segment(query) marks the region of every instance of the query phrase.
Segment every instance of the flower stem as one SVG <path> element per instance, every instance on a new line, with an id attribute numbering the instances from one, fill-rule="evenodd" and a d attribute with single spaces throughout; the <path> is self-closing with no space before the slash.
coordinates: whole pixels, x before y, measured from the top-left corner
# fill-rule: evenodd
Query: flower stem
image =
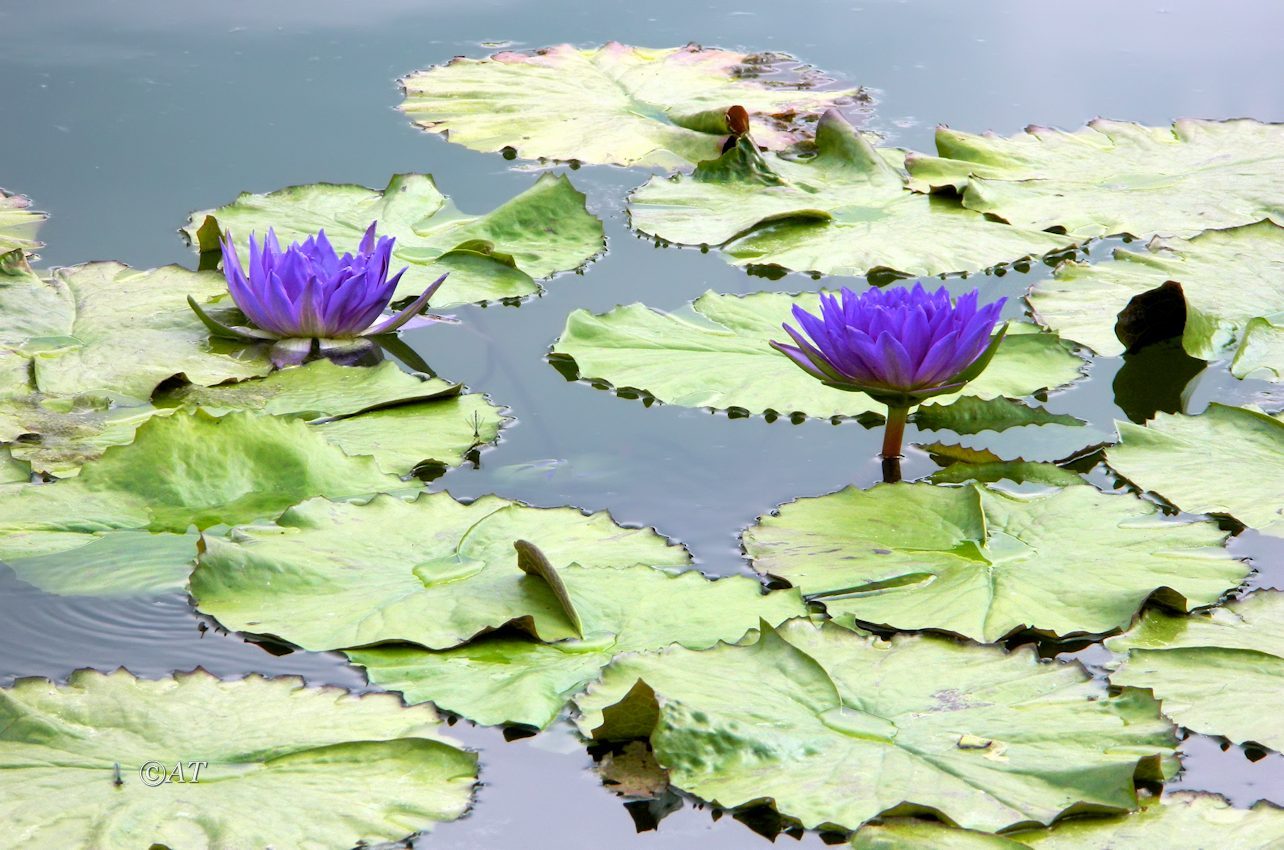
<path id="1" fill-rule="evenodd" d="M 900 457 L 905 427 L 910 407 L 894 407 L 889 405 L 886 420 L 884 438 L 881 455 L 884 459 Z"/>

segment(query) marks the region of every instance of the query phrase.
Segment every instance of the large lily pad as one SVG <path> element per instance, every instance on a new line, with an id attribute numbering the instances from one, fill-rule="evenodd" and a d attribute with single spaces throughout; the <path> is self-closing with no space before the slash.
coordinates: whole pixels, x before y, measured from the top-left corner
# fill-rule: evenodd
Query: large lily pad
<path id="1" fill-rule="evenodd" d="M 989 642 L 1026 629 L 1053 635 L 1102 634 L 1125 628 L 1151 595 L 1181 610 L 1212 604 L 1242 581 L 1250 569 L 1220 547 L 1225 537 L 1212 522 L 1164 521 L 1154 505 L 1132 496 L 1107 495 L 1086 484 L 1032 494 L 1016 494 L 978 484 L 950 487 L 901 483 L 862 490 L 850 487 L 830 495 L 788 503 L 744 532 L 743 544 L 757 571 L 788 580 L 810 598 L 822 601 L 831 615 L 846 625 L 854 620 L 899 629 L 938 629 Z"/>
<path id="2" fill-rule="evenodd" d="M 856 833 L 851 843 L 854 850 L 1024 850 L 1031 847 L 1048 850 L 1206 850 L 1223 847 L 1238 850 L 1280 850 L 1284 845 L 1284 812 L 1265 801 L 1249 809 L 1235 808 L 1219 796 L 1179 791 L 1144 806 L 1139 812 L 1104 818 L 1083 817 L 1060 822 L 1051 829 L 1018 832 L 999 835 L 955 829 L 925 820 L 892 819 L 880 825 L 870 824 Z"/>
<path id="3" fill-rule="evenodd" d="M 439 650 L 455 646 L 483 632 L 516 623 L 546 642 L 579 636 L 547 580 L 518 569 L 512 545 L 526 539 L 543 551 L 554 568 L 574 562 L 590 567 L 632 565 L 683 566 L 690 562 L 687 552 L 648 529 L 623 529 L 606 512 L 588 515 L 571 508 L 539 509 L 491 496 L 464 505 L 442 492 L 407 501 L 387 495 L 360 506 L 315 499 L 287 510 L 275 525 L 241 528 L 229 539 L 210 538 L 189 586 L 199 608 L 230 629 L 274 636 L 309 650 L 352 648 L 403 641 Z"/>
<path id="4" fill-rule="evenodd" d="M 1269 217 L 1284 219 L 1284 126 L 1245 119 L 1222 121 L 1181 119 L 1168 128 L 1097 119 L 1074 133 L 1034 125 L 1015 137 L 981 136 L 940 128 L 935 139 L 939 157 L 911 154 L 906 161 L 913 187 L 922 190 L 948 186 L 962 191 L 964 206 L 1021 227 L 1039 230 L 1056 227 L 1082 237 L 1127 233 L 1142 238 L 1155 234 L 1188 237 L 1207 229 L 1244 225 Z"/>
<path id="5" fill-rule="evenodd" d="M 1201 733 L 1224 736 L 1237 743 L 1251 741 L 1284 752 L 1284 718 L 1278 712 L 1261 710 L 1263 705 L 1279 705 L 1284 699 L 1284 592 L 1260 592 L 1220 608 L 1189 617 L 1173 617 L 1157 611 L 1149 612 L 1134 630 L 1109 642 L 1110 649 L 1128 652 L 1127 660 L 1110 678 L 1116 684 L 1148 688 L 1162 701 L 1164 715 L 1185 727 Z"/>
<path id="6" fill-rule="evenodd" d="M 45 396 L 34 392 L 24 396 L 0 400 L 0 443 L 8 443 L 13 457 L 27 462 L 35 471 L 59 477 L 71 477 L 78 474 L 82 465 L 101 456 L 106 449 L 131 443 L 137 429 L 147 420 L 161 412 L 148 403 L 119 406 L 102 397 L 92 396 L 67 397 Z"/>
<path id="7" fill-rule="evenodd" d="M 695 571 L 674 575 L 643 565 L 624 568 L 570 566 L 559 572 L 581 621 L 583 637 L 549 643 L 508 635 L 483 638 L 440 653 L 415 647 L 384 647 L 348 652 L 352 661 L 365 667 L 371 683 L 400 692 L 411 702 L 429 701 L 483 724 L 517 723 L 542 728 L 553 720 L 571 696 L 582 689 L 617 654 L 678 644 L 691 649 L 705 649 L 721 641 L 737 641 L 764 620 L 772 625 L 807 612 L 797 591 L 778 591 L 764 595 L 758 582 L 739 576 L 711 582 Z"/>
<path id="8" fill-rule="evenodd" d="M 773 412 L 785 415 L 797 412 L 816 417 L 849 416 L 886 410 L 862 393 L 846 392 L 822 385 L 769 346 L 769 340 L 782 338 L 781 322 L 789 320 L 793 304 L 816 311 L 819 295 L 812 293 L 793 296 L 779 293 L 759 293 L 743 296 L 706 293 L 696 300 L 687 314 L 662 313 L 640 304 L 626 305 L 597 316 L 581 309 L 571 313 L 553 354 L 573 358 L 582 378 L 609 383 L 616 388 L 640 391 L 666 403 L 692 407 L 735 408 L 751 413 Z M 1083 362 L 1069 344 L 1028 324 L 1010 324 L 1008 334 L 987 370 L 964 390 L 968 395 L 989 398 L 1000 396 L 1022 397 L 1042 389 L 1060 386 L 1082 377 Z M 958 396 L 941 396 L 946 401 Z"/>
<path id="9" fill-rule="evenodd" d="M 478 759 L 438 734 L 438 716 L 428 707 L 405 708 L 389 695 L 352 696 L 336 688 L 306 688 L 299 679 L 248 678 L 224 682 L 202 671 L 144 682 L 121 670 L 108 675 L 80 670 L 63 687 L 41 679 L 23 679 L 0 693 L 0 815 L 8 842 L 18 846 L 136 850 L 142 848 L 237 850 L 266 847 L 335 848 L 399 839 L 461 816 L 470 802 Z M 144 777 L 173 778 L 151 787 Z"/>
<path id="10" fill-rule="evenodd" d="M 47 215 L 29 209 L 30 201 L 26 196 L 11 194 L 0 188 L 0 255 L 16 250 L 25 252 L 37 249 L 43 244 L 36 239 L 36 234 L 41 224 L 47 219 Z"/>
<path id="11" fill-rule="evenodd" d="M 427 379 L 405 372 L 389 361 L 370 368 L 350 368 L 319 359 L 304 366 L 277 371 L 263 379 L 215 387 L 187 386 L 157 401 L 159 405 L 197 406 L 216 415 L 242 410 L 304 419 L 349 455 L 372 455 L 384 471 L 403 476 L 429 460 L 448 467 L 458 465 L 472 448 L 493 441 L 505 419 L 483 394 L 462 393 L 462 387 L 436 378 Z"/>
<path id="12" fill-rule="evenodd" d="M 0 558 L 24 580 L 50 592 L 136 595 L 182 589 L 195 554 L 196 537 L 188 530 L 271 518 L 295 502 L 318 495 L 342 499 L 407 488 L 398 477 L 381 472 L 371 457 L 350 457 L 302 421 L 237 413 L 215 418 L 198 411 L 154 418 L 140 428 L 133 444 L 109 449 L 100 460 L 87 466 L 77 478 L 50 484 L 11 485 L 0 491 Z"/>
<path id="13" fill-rule="evenodd" d="M 439 190 L 430 174 L 396 174 L 382 192 L 351 184 L 314 184 L 290 187 L 265 194 L 242 193 L 231 205 L 193 213 L 182 232 L 200 252 L 217 252 L 221 231 L 230 229 L 240 246 L 243 262 L 249 257 L 245 246 L 251 231 L 262 235 L 272 227 L 282 242 L 301 240 L 323 228 L 338 250 L 354 250 L 371 222 L 378 220 L 380 234 L 397 237 L 392 262 L 394 271 L 407 267 L 393 300 L 418 296 L 438 275 L 450 274 L 432 301 L 433 308 L 529 296 L 543 291 L 537 280 L 580 268 L 605 249 L 602 223 L 585 209 L 585 197 L 562 175 L 543 174 L 532 187 L 485 215 L 465 215 Z"/>
<path id="14" fill-rule="evenodd" d="M 1120 443 L 1106 452 L 1109 466 L 1142 489 L 1154 492 L 1186 512 L 1229 515 L 1250 527 L 1277 536 L 1284 536 L 1284 503 L 1279 482 L 1284 481 L 1284 420 L 1252 410 L 1213 403 L 1199 416 L 1160 413 L 1145 427 L 1118 421 Z"/>
<path id="15" fill-rule="evenodd" d="M 196 384 L 212 384 L 266 374 L 272 366 L 259 349 L 212 338 L 187 305 L 189 295 L 205 305 L 227 293 L 226 285 L 221 275 L 169 266 L 151 270 L 135 270 L 116 262 L 97 262 L 54 271 L 47 279 L 39 278 L 23 265 L 0 275 L 0 346 L 31 359 L 32 390 L 41 394 L 68 397 L 93 395 L 144 402 L 164 380 L 179 375 Z"/>
<path id="16" fill-rule="evenodd" d="M 730 130 L 725 113 L 735 104 L 748 110 L 754 140 L 772 150 L 786 149 L 802 139 L 806 125 L 827 108 L 869 99 L 861 89 L 820 89 L 829 80 L 782 54 L 749 54 L 691 46 L 653 50 L 612 42 L 599 48 L 578 49 L 568 43 L 528 53 L 503 52 L 481 60 L 458 57 L 443 65 L 416 72 L 400 80 L 406 97 L 400 108 L 419 126 L 472 149 L 487 152 L 505 150 L 506 155 L 593 163 L 674 168 L 716 157 Z"/>
<path id="17" fill-rule="evenodd" d="M 736 265 L 764 265 L 834 275 L 865 275 L 872 272 L 902 276 L 922 276 L 975 271 L 1067 248 L 1073 239 L 993 222 L 949 199 L 909 192 L 900 173 L 836 112 L 830 112 L 817 125 L 817 154 L 807 160 L 760 154 L 751 140 L 744 140 L 719 158 L 699 165 L 691 176 L 656 177 L 633 193 L 628 204 L 633 228 L 677 244 L 719 246 L 725 258 Z"/>
<path id="18" fill-rule="evenodd" d="M 1173 321 L 1173 311 L 1177 311 L 1176 329 L 1181 331 L 1184 350 L 1194 358 L 1214 360 L 1235 345 L 1255 318 L 1284 312 L 1284 228 L 1268 220 L 1236 228 L 1203 232 L 1192 239 L 1153 239 L 1143 251 L 1115 250 L 1113 261 L 1090 264 L 1071 261 L 1058 267 L 1052 278 L 1035 284 L 1028 298 L 1040 323 L 1107 356 L 1119 355 L 1136 340 L 1147 339 Z M 1179 283 L 1186 317 L 1182 326 L 1179 306 L 1152 293 L 1170 280 Z M 1128 308 L 1122 339 L 1116 331 L 1116 319 Z M 1148 310 L 1143 307 L 1147 297 L 1156 301 Z M 1165 292 L 1178 293 L 1170 287 Z"/>
<path id="19" fill-rule="evenodd" d="M 1051 821 L 1068 810 L 1125 811 L 1137 808 L 1133 777 L 1140 772 L 1153 777 L 1175 743 L 1172 728 L 1158 717 L 1158 704 L 1147 694 L 1130 690 L 1112 698 L 1077 665 L 1042 664 L 1030 647 L 1011 653 L 929 637 L 899 636 L 889 643 L 834 627 L 794 619 L 747 646 L 723 646 L 701 652 L 680 649 L 622 657 L 606 668 L 601 681 L 578 699 L 580 731 L 597 739 L 649 736 L 658 762 L 669 771 L 672 785 L 726 808 L 766 801 L 807 827 L 854 828 L 887 811 L 935 811 L 963 827 L 987 830 Z"/>

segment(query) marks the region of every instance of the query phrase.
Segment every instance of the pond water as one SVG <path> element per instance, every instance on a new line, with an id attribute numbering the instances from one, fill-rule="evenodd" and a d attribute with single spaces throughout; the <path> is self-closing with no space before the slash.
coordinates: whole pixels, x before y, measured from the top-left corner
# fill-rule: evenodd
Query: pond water
<path id="1" fill-rule="evenodd" d="M 0 87 L 8 128 L 0 137 L 0 185 L 27 194 L 53 215 L 43 230 L 42 265 L 112 258 L 140 267 L 196 262 L 175 231 L 190 211 L 229 202 L 237 193 L 321 181 L 383 186 L 393 172 L 426 171 L 463 210 L 488 210 L 530 185 L 531 168 L 420 133 L 396 111 L 398 75 L 460 55 L 482 56 L 498 45 L 532 48 L 566 41 L 588 47 L 611 39 L 654 47 L 687 43 L 790 52 L 847 82 L 871 88 L 876 102 L 867 126 L 895 145 L 931 151 L 934 125 L 1011 134 L 1031 123 L 1074 128 L 1097 115 L 1161 125 L 1183 116 L 1284 120 L 1284 54 L 1278 49 L 1284 6 L 1272 2 L 982 3 L 795 0 L 787 4 L 663 0 L 619 5 L 491 0 L 406 0 L 183 3 L 155 0 L 62 0 L 37 4 L 0 3 Z M 606 226 L 610 250 L 582 273 L 552 280 L 545 295 L 517 307 L 457 308 L 458 323 L 409 332 L 404 338 L 440 374 L 487 392 L 516 418 L 493 449 L 432 483 L 462 499 L 492 493 L 538 505 L 607 509 L 623 524 L 654 527 L 687 546 L 708 575 L 747 573 L 736 539 L 742 529 L 783 501 L 879 480 L 879 433 L 852 421 L 791 424 L 625 400 L 563 376 L 544 359 L 571 309 L 599 311 L 634 301 L 674 310 L 703 292 L 804 291 L 822 285 L 806 275 L 756 278 L 699 251 L 658 247 L 628 230 L 623 197 L 646 177 L 640 170 L 584 166 L 571 177 Z M 601 786 L 568 726 L 517 742 L 461 721 L 451 732 L 482 752 L 482 787 L 471 815 L 438 828 L 419 844 L 438 848 L 545 847 L 749 848 L 766 845 L 771 824 L 712 815 L 688 800 L 657 825 L 656 810 L 625 806 Z M 184 595 L 118 602 L 40 594 L 0 565 L 0 684 L 30 674 L 63 679 L 76 667 L 127 668 L 146 678 L 200 665 L 223 677 L 251 672 L 300 674 L 313 682 L 363 689 L 364 677 L 335 654 L 272 653 L 224 632 L 194 613 Z M 1194 375 L 1179 349 L 1157 347 L 1133 358 L 1096 358 L 1088 380 L 1048 400 L 1051 411 L 1072 411 L 1110 432 L 1114 418 L 1142 421 L 1157 410 L 1199 412 L 1212 399 L 1241 403 L 1267 385 L 1233 380 L 1218 366 Z M 1194 735 L 1183 744 L 1186 771 L 1175 787 L 1219 791 L 1244 806 L 1261 797 L 1284 805 L 1284 761 Z M 1284 554 L 1249 534 L 1233 546 L 1260 570 L 1254 586 L 1284 588 Z M 1048 267 L 987 282 L 990 292 L 1017 296 Z M 925 453 L 911 449 L 903 474 L 913 479 L 937 468 Z M 1064 445 L 1020 444 L 1027 459 L 1061 459 Z M 1099 258 L 1119 243 L 1105 239 L 1089 248 Z M 1111 489 L 1110 474 L 1098 468 L 1093 481 Z M 809 832 L 799 843 L 822 847 L 823 837 Z M 1020 298 L 1010 298 L 1009 315 L 1021 315 Z"/>

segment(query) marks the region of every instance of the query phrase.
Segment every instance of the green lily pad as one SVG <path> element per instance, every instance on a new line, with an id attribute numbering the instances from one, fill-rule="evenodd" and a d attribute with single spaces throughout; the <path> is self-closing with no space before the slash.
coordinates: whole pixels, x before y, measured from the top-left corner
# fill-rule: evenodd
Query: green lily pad
<path id="1" fill-rule="evenodd" d="M 248 237 L 252 231 L 261 236 L 273 227 L 282 244 L 302 240 L 324 228 L 338 251 L 354 250 L 371 222 L 378 220 L 380 235 L 396 236 L 391 271 L 406 267 L 393 301 L 418 296 L 442 273 L 450 275 L 430 304 L 434 308 L 529 296 L 543 291 L 537 280 L 582 267 L 605 249 L 602 222 L 585 209 L 585 197 L 562 175 L 543 174 L 533 186 L 484 216 L 463 214 L 437 187 L 430 174 L 395 174 L 382 192 L 351 184 L 314 184 L 290 187 L 265 194 L 242 193 L 231 205 L 193 213 L 181 233 L 201 252 L 218 252 L 221 231 L 230 229 L 236 239 L 243 263 L 248 260 Z"/>
<path id="2" fill-rule="evenodd" d="M 571 566 L 559 571 L 571 601 L 583 620 L 583 637 L 548 644 L 508 634 L 482 638 L 445 651 L 430 651 L 415 647 L 380 647 L 346 653 L 354 663 L 364 666 L 372 684 L 402 693 L 409 702 L 429 701 L 484 725 L 514 723 L 543 728 L 555 719 L 568 699 L 590 682 L 613 657 L 626 652 L 661 648 L 675 643 L 691 649 L 705 649 L 721 641 L 736 642 L 763 620 L 773 625 L 807 612 L 797 591 L 763 592 L 758 582 L 739 576 L 710 582 L 695 571 L 674 575 L 642 565 L 623 568 Z"/>
<path id="3" fill-rule="evenodd" d="M 1083 477 L 1077 473 L 1052 464 L 1019 460 L 1015 461 L 996 461 L 981 463 L 960 462 L 951 464 L 929 476 L 929 480 L 936 484 L 958 484 L 970 481 L 989 483 L 1007 480 L 1016 483 L 1039 483 L 1057 487 L 1074 486 L 1084 483 Z"/>
<path id="4" fill-rule="evenodd" d="M 899 636 L 887 642 L 795 619 L 774 630 L 766 626 L 757 643 L 699 651 L 680 649 L 621 657 L 605 669 L 601 681 L 577 699 L 581 732 L 601 741 L 646 734 L 674 786 L 724 808 L 765 801 L 806 827 L 854 828 L 888 811 L 934 811 L 965 828 L 995 830 L 1033 822 L 1047 824 L 1069 810 L 1127 811 L 1137 807 L 1134 776 L 1155 776 L 1176 742 L 1171 727 L 1160 719 L 1155 699 L 1132 689 L 1112 698 L 1077 665 L 1042 664 L 1030 646 L 1012 653 L 924 636 Z"/>
<path id="5" fill-rule="evenodd" d="M 404 708 L 394 696 L 353 696 L 337 688 L 308 688 L 298 679 L 247 678 L 223 682 L 203 670 L 148 682 L 120 670 L 110 674 L 79 670 L 64 686 L 41 679 L 22 679 L 0 693 L 0 812 L 8 841 L 27 847 L 92 847 L 98 850 L 200 847 L 221 850 L 268 847 L 342 847 L 400 839 L 463 815 L 470 803 L 478 759 L 438 733 L 438 716 L 428 707 Z"/>
<path id="6" fill-rule="evenodd" d="M 45 395 L 69 397 L 95 395 L 144 403 L 161 382 L 178 375 L 195 384 L 212 384 L 266 374 L 272 367 L 259 348 L 213 339 L 186 303 L 189 295 L 206 304 L 228 291 L 221 275 L 169 266 L 151 270 L 135 270 L 116 262 L 97 262 L 55 271 L 43 280 L 24 268 L 0 275 L 0 346 L 30 358 L 33 389 Z"/>
<path id="7" fill-rule="evenodd" d="M 949 199 L 909 192 L 901 173 L 835 112 L 830 111 L 817 124 L 817 155 L 805 160 L 763 155 L 746 139 L 717 159 L 700 164 L 690 176 L 656 177 L 633 193 L 628 204 L 633 228 L 676 244 L 718 246 L 728 261 L 738 265 L 767 265 L 831 275 L 866 275 L 872 272 L 907 277 L 974 271 L 1070 248 L 1074 239 L 993 222 Z"/>
<path id="8" fill-rule="evenodd" d="M 1250 322 L 1284 311 L 1284 228 L 1268 220 L 1232 229 L 1207 231 L 1191 239 L 1153 239 L 1143 251 L 1115 250 L 1112 261 L 1096 263 L 1067 262 L 1058 267 L 1052 278 L 1035 284 L 1028 298 L 1040 323 L 1109 357 L 1121 354 L 1137 339 L 1148 339 L 1169 325 L 1181 334 L 1183 347 L 1191 357 L 1212 361 L 1227 352 L 1244 335 Z M 1158 297 L 1157 292 L 1168 280 L 1178 282 L 1182 299 Z M 1129 315 L 1121 318 L 1122 341 L 1115 321 L 1127 308 Z M 1184 300 L 1184 327 L 1181 318 L 1180 300 Z"/>
<path id="9" fill-rule="evenodd" d="M 1276 382 L 1284 380 L 1284 318 L 1278 322 L 1258 317 L 1248 321 L 1230 367 L 1231 373 L 1239 378 L 1263 378 Z"/>
<path id="10" fill-rule="evenodd" d="M 913 413 L 913 421 L 918 428 L 924 430 L 949 430 L 959 434 L 975 434 L 987 431 L 1001 432 L 1013 427 L 1050 425 L 1083 426 L 1086 422 L 1071 415 L 1052 413 L 1038 405 L 1030 405 L 1004 397 L 984 399 L 973 396 L 963 396 L 948 405 L 933 403 L 919 406 Z"/>
<path id="11" fill-rule="evenodd" d="M 0 485 L 14 483 L 25 483 L 29 481 L 32 473 L 30 465 L 14 458 L 8 448 L 0 446 Z"/>
<path id="12" fill-rule="evenodd" d="M 1057 823 L 1053 828 L 1035 831 L 1026 830 L 1000 835 L 951 828 L 938 822 L 899 818 L 861 828 L 852 839 L 853 850 L 1024 850 L 1031 847 L 1046 850 L 1087 850 L 1093 848 L 1128 850 L 1168 850 L 1224 847 L 1239 850 L 1281 850 L 1284 831 L 1284 811 L 1264 801 L 1248 809 L 1235 808 L 1219 796 L 1179 791 L 1164 797 L 1161 802 L 1146 803 L 1139 812 L 1113 817 L 1081 817 Z"/>
<path id="13" fill-rule="evenodd" d="M 47 214 L 29 210 L 30 202 L 25 196 L 9 193 L 0 188 L 0 255 L 16 250 L 28 252 L 39 248 L 44 244 L 36 239 L 36 234 L 39 228 L 47 218 Z"/>
<path id="14" fill-rule="evenodd" d="M 1156 493 L 1185 512 L 1231 516 L 1252 528 L 1276 536 L 1284 536 L 1284 504 L 1280 492 L 1280 482 L 1284 480 L 1284 420 L 1249 409 L 1212 403 L 1204 413 L 1194 416 L 1160 413 L 1145 427 L 1126 422 L 1116 422 L 1121 442 L 1107 451 L 1107 465 L 1142 489 Z"/>
<path id="15" fill-rule="evenodd" d="M 1161 701 L 1166 717 L 1196 732 L 1226 737 L 1237 744 L 1250 741 L 1284 752 L 1284 719 L 1275 711 L 1262 711 L 1262 705 L 1278 705 L 1284 698 L 1284 592 L 1259 592 L 1225 606 L 1188 617 L 1172 617 L 1156 611 L 1148 612 L 1135 629 L 1107 643 L 1113 651 L 1128 651 L 1127 661 L 1110 677 L 1114 684 L 1150 688 Z"/>
<path id="16" fill-rule="evenodd" d="M 866 395 L 834 389 L 814 379 L 768 345 L 770 340 L 784 338 L 781 323 L 791 320 L 791 309 L 796 303 L 813 312 L 818 308 L 819 294 L 758 293 L 742 296 L 705 292 L 685 314 L 659 312 L 640 304 L 625 305 L 598 316 L 581 309 L 571 313 L 560 339 L 553 346 L 553 355 L 572 358 L 584 379 L 606 382 L 619 390 L 631 390 L 670 404 L 788 415 L 796 412 L 816 417 L 850 416 L 886 410 Z M 1084 362 L 1069 344 L 1028 324 L 1012 323 L 989 368 L 963 391 L 979 398 L 1020 397 L 1080 379 Z M 938 397 L 947 401 L 958 395 Z"/>
<path id="17" fill-rule="evenodd" d="M 217 387 L 184 387 L 156 401 L 160 405 L 196 406 L 217 416 L 238 409 L 307 420 L 329 441 L 351 455 L 372 455 L 383 471 L 403 476 L 428 461 L 451 467 L 458 465 L 472 448 L 494 441 L 506 419 L 483 394 L 461 393 L 462 387 L 436 378 L 427 379 L 405 372 L 389 361 L 367 369 L 341 366 L 319 359 L 303 366 L 276 371 L 266 378 Z"/>
<path id="18" fill-rule="evenodd" d="M 939 157 L 911 154 L 906 160 L 913 187 L 921 191 L 947 186 L 963 192 L 964 206 L 1024 228 L 1040 230 L 1056 227 L 1083 238 L 1126 233 L 1143 238 L 1154 234 L 1189 237 L 1207 229 L 1244 225 L 1269 217 L 1284 221 L 1284 125 L 1245 119 L 1222 121 L 1183 119 L 1168 127 L 1150 127 L 1098 118 L 1074 133 L 1034 125 L 1016 136 L 976 135 L 940 128 L 935 139 Z"/>
<path id="19" fill-rule="evenodd" d="M 309 650 L 355 648 L 390 642 L 408 642 L 442 650 L 511 623 L 548 642 L 578 636 L 548 582 L 519 570 L 512 544 L 519 539 L 534 543 L 555 567 L 575 562 L 588 567 L 633 565 L 686 566 L 689 554 L 648 529 L 622 529 L 605 512 L 588 515 L 572 508 L 540 509 L 489 496 L 464 505 L 443 492 L 406 501 L 386 495 L 361 506 L 314 499 L 287 510 L 274 525 L 238 529 L 230 539 L 210 538 L 189 585 L 198 607 L 232 630 L 271 635 Z"/>
<path id="20" fill-rule="evenodd" d="M 151 417 L 163 412 L 148 404 L 117 406 L 104 398 L 91 396 L 67 397 L 46 397 L 36 392 L 21 398 L 0 399 L 0 442 L 7 442 L 13 457 L 25 461 L 36 471 L 63 478 L 78 475 L 82 465 L 101 456 L 106 449 L 131 443 L 137 429 Z"/>
<path id="21" fill-rule="evenodd" d="M 23 580 L 52 593 L 92 593 L 104 595 L 144 595 L 183 589 L 195 552 L 196 537 L 188 530 L 271 518 L 290 505 L 319 494 L 335 498 L 367 497 L 377 492 L 407 489 L 398 477 L 381 472 L 371 457 L 350 457 L 302 421 L 237 413 L 215 418 L 198 411 L 154 418 L 139 429 L 132 445 L 108 449 L 101 459 L 85 467 L 79 477 L 50 484 L 13 485 L 0 490 L 0 558 Z"/>
<path id="22" fill-rule="evenodd" d="M 1165 522 L 1154 505 L 1132 496 L 1106 495 L 1087 485 L 1021 495 L 977 484 L 949 488 L 924 484 L 897 484 L 862 490 L 850 487 L 833 494 L 789 502 L 744 532 L 743 547 L 759 572 L 788 580 L 809 598 L 823 602 L 831 616 L 845 625 L 857 621 L 903 630 L 934 629 L 990 643 L 1026 629 L 1056 636 L 1106 634 L 1126 627 L 1151 596 L 1181 611 L 1212 604 L 1247 577 L 1249 566 L 1231 557 L 1221 545 L 1226 537 L 1212 522 Z"/>
<path id="23" fill-rule="evenodd" d="M 753 138 L 772 150 L 787 149 L 803 139 L 809 122 L 829 107 L 869 100 L 863 89 L 818 88 L 831 81 L 783 54 L 750 54 L 691 46 L 653 50 L 611 42 L 599 48 L 578 49 L 568 43 L 528 53 L 506 51 L 481 60 L 458 57 L 447 63 L 410 74 L 400 81 L 406 97 L 400 108 L 417 126 L 472 149 L 486 152 L 505 151 L 506 156 L 673 169 L 717 156 L 730 131 L 725 113 L 735 104 L 748 110 Z"/>

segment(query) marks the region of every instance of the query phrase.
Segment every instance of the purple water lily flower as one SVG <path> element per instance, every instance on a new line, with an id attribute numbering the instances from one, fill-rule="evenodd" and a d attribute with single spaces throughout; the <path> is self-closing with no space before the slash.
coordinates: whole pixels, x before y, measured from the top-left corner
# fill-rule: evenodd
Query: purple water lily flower
<path id="1" fill-rule="evenodd" d="M 338 255 L 323 231 L 282 249 L 272 228 L 260 246 L 250 234 L 248 276 L 243 270 L 229 231 L 221 241 L 223 270 L 233 301 L 254 327 L 225 325 L 210 317 L 190 295 L 188 303 L 215 336 L 250 341 L 273 341 L 271 356 L 277 366 L 301 362 L 315 350 L 350 353 L 373 345 L 365 338 L 390 333 L 404 326 L 422 311 L 447 275 L 442 275 L 405 309 L 377 323 L 393 296 L 405 268 L 389 279 L 388 274 L 395 237 L 375 237 L 376 221 L 367 230 L 355 254 Z"/>
<path id="2" fill-rule="evenodd" d="M 933 396 L 955 391 L 986 369 L 1007 329 L 992 334 L 1006 298 L 979 307 L 979 291 L 973 290 L 953 302 L 944 286 L 930 294 L 918 283 L 912 288 L 871 288 L 858 295 L 844 287 L 840 296 L 821 294 L 819 317 L 795 305 L 792 312 L 803 332 L 784 323 L 783 327 L 796 345 L 771 341 L 772 347 L 789 357 L 800 368 L 828 385 L 845 390 L 863 392 L 889 407 L 883 452 L 884 458 L 899 457 L 905 422 L 910 408 Z"/>

